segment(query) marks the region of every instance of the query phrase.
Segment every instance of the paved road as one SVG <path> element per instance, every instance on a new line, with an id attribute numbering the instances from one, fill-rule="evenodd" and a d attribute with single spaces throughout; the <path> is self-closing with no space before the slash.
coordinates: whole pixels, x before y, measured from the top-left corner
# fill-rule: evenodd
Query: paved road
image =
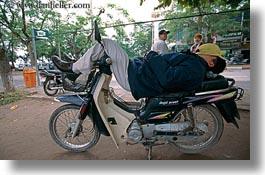
<path id="1" fill-rule="evenodd" d="M 226 70 L 221 74 L 224 75 L 226 77 L 234 78 L 236 81 L 236 85 L 244 89 L 250 89 L 251 85 L 250 76 L 250 69 L 246 69 L 248 70 Z"/>

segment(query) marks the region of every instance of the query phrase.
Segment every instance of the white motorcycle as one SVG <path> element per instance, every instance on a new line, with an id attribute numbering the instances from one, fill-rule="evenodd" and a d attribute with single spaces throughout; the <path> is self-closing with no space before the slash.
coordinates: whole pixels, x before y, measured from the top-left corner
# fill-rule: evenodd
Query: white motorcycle
<path id="1" fill-rule="evenodd" d="M 201 90 L 197 92 L 182 92 L 166 94 L 155 97 L 142 99 L 139 103 L 132 103 L 126 102 L 115 94 L 113 90 L 109 85 L 112 77 L 112 73 L 110 69 L 111 59 L 106 55 L 99 60 L 96 64 L 97 68 L 91 72 L 87 85 L 89 86 L 86 93 L 79 94 L 63 95 L 56 98 L 57 102 L 70 103 L 57 108 L 52 114 L 49 123 L 49 130 L 54 141 L 64 149 L 76 152 L 86 151 L 96 145 L 101 135 L 110 136 L 117 147 L 123 143 L 144 145 L 148 151 L 148 159 L 151 159 L 152 150 L 152 146 L 164 144 L 170 144 L 178 150 L 184 153 L 194 154 L 202 152 L 216 144 L 220 139 L 222 135 L 224 127 L 223 117 L 228 122 L 233 124 L 238 127 L 236 120 L 239 116 L 235 101 L 239 99 L 243 96 L 243 89 L 233 86 L 235 82 L 233 79 L 228 79 L 221 76 L 212 80 L 203 82 Z M 95 36 L 97 41 L 103 46 L 97 25 L 95 22 Z"/>

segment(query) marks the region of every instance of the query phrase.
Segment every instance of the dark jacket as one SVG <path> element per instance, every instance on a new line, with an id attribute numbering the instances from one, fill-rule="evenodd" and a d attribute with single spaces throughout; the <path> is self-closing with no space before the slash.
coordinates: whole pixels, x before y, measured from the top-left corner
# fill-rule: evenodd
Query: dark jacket
<path id="1" fill-rule="evenodd" d="M 133 97 L 137 100 L 144 97 L 152 97 L 160 95 L 163 93 L 167 92 L 190 91 L 198 89 L 205 77 L 206 72 L 208 68 L 207 62 L 196 54 L 178 53 L 173 53 L 160 55 L 155 52 L 151 51 L 147 55 L 145 59 L 141 58 L 137 58 L 130 60 L 128 68 L 128 77 L 131 90 Z"/>

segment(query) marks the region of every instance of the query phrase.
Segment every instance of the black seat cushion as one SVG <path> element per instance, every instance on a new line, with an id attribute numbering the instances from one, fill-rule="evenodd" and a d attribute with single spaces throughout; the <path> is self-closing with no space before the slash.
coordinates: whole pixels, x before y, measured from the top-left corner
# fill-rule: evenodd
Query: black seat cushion
<path id="1" fill-rule="evenodd" d="M 198 91 L 198 92 L 202 92 L 207 91 L 216 90 L 228 88 L 229 84 L 227 79 L 223 76 L 222 75 L 218 75 L 217 77 L 213 79 L 209 79 L 205 81 L 202 82 L 201 87 Z"/>
<path id="2" fill-rule="evenodd" d="M 206 80 L 202 82 L 200 89 L 199 89 L 196 91 L 190 91 L 172 92 L 166 92 L 160 95 L 153 97 L 149 97 L 152 98 L 174 98 L 179 99 L 185 97 L 194 95 L 197 92 L 202 92 L 216 90 L 228 88 L 229 84 L 227 79 L 224 76 L 220 75 L 219 75 L 214 78 L 208 79 L 204 79 Z"/>

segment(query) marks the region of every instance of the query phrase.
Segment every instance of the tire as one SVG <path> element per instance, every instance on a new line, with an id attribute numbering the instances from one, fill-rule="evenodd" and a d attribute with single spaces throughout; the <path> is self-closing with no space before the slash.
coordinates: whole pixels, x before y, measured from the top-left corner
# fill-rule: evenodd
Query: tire
<path id="1" fill-rule="evenodd" d="M 172 142 L 170 143 L 174 148 L 183 153 L 192 154 L 200 153 L 213 146 L 219 141 L 222 135 L 224 129 L 224 125 L 223 121 L 222 116 L 217 108 L 216 108 L 211 105 L 198 105 L 193 108 L 193 112 L 196 117 L 197 121 L 196 122 L 206 123 L 207 121 L 207 127 L 208 131 L 201 136 L 206 137 L 202 142 L 196 142 L 197 140 L 195 139 L 191 142 Z M 186 109 L 178 113 L 175 119 L 180 119 L 182 114 L 183 115 L 187 115 L 187 111 L 186 114 L 185 113 Z M 209 113 L 208 117 L 205 115 Z M 196 135 L 192 137 L 196 138 Z"/>
<path id="2" fill-rule="evenodd" d="M 58 85 L 56 81 L 55 82 L 53 78 L 46 78 L 46 79 L 43 84 L 43 88 L 46 95 L 51 96 L 55 96 L 58 92 L 59 89 L 52 90 L 51 87 L 57 87 Z"/>
<path id="3" fill-rule="evenodd" d="M 81 127 L 79 131 L 79 134 L 73 138 L 71 132 L 74 125 L 76 121 L 80 108 L 80 106 L 75 105 L 71 104 L 67 104 L 58 108 L 53 112 L 49 121 L 49 131 L 51 136 L 56 143 L 63 148 L 70 151 L 75 152 L 82 152 L 86 151 L 96 145 L 100 137 L 100 134 L 97 128 L 93 123 L 91 116 L 87 116 L 83 122 L 82 121 Z"/>

